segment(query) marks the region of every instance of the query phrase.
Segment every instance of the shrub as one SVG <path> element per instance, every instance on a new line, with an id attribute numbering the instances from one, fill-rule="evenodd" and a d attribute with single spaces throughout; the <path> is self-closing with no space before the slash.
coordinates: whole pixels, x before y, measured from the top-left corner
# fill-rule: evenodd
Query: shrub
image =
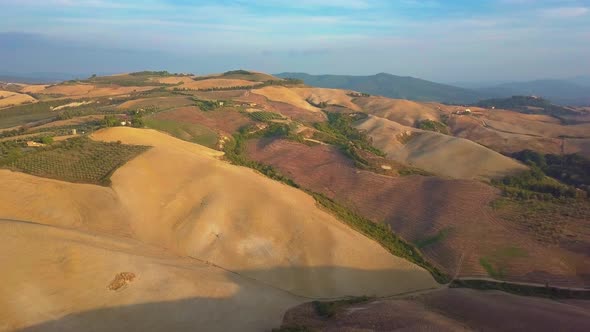
<path id="1" fill-rule="evenodd" d="M 493 180 L 491 183 L 501 188 L 506 196 L 515 197 L 521 199 L 527 199 L 531 198 L 540 199 L 563 198 L 573 198 L 577 197 L 577 192 L 574 187 L 568 186 L 546 176 L 541 169 L 533 165 L 530 170 L 522 172 L 516 175 L 506 177 L 500 180 Z"/>
<path id="2" fill-rule="evenodd" d="M 42 138 L 41 136 L 40 143 L 48 145 L 53 143 L 53 137 L 49 136 L 43 136 Z"/>
<path id="3" fill-rule="evenodd" d="M 430 131 L 437 132 L 448 135 L 450 132 L 449 133 L 449 128 L 443 123 L 437 121 L 431 120 L 423 120 L 417 122 L 416 127 L 420 129 Z"/>
<path id="4" fill-rule="evenodd" d="M 317 315 L 321 317 L 328 318 L 333 317 L 339 310 L 343 308 L 355 304 L 369 302 L 372 298 L 365 296 L 360 297 L 353 297 L 348 299 L 335 301 L 313 301 L 312 304 Z"/>

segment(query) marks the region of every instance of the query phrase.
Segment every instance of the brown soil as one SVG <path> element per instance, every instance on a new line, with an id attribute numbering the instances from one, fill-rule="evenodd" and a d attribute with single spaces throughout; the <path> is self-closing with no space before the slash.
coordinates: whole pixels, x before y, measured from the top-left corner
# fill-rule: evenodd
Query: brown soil
<path id="1" fill-rule="evenodd" d="M 158 119 L 172 120 L 190 123 L 200 124 L 214 130 L 221 131 L 227 134 L 231 134 L 235 132 L 240 128 L 254 122 L 246 116 L 233 110 L 227 110 L 221 109 L 208 112 L 203 112 L 197 107 L 182 107 L 176 109 L 159 113 L 154 117 Z"/>
<path id="2" fill-rule="evenodd" d="M 560 285 L 590 285 L 588 257 L 585 255 L 554 246 L 547 247 L 535 240 L 535 234 L 499 219 L 488 203 L 499 196 L 497 190 L 481 182 L 466 180 L 447 180 L 434 177 L 411 176 L 407 177 L 390 177 L 356 169 L 335 147 L 318 145 L 313 147 L 290 141 L 280 140 L 274 141 L 259 140 L 249 142 L 247 152 L 250 158 L 275 167 L 282 173 L 304 187 L 324 194 L 347 206 L 373 221 L 388 223 L 397 234 L 414 243 L 420 243 L 441 233 L 446 233 L 445 237 L 422 248 L 424 255 L 452 276 L 458 271 L 460 276 L 488 276 L 479 259 L 484 258 L 501 267 L 505 278 L 517 281 L 530 281 Z M 517 257 L 510 256 L 511 248 L 518 248 L 523 254 Z"/>
<path id="3" fill-rule="evenodd" d="M 319 317 L 311 303 L 303 304 L 289 310 L 284 317 L 282 327 L 303 326 L 324 331 L 390 331 L 394 330 L 431 331 L 461 331 L 466 330 L 489 331 L 587 331 L 590 327 L 590 313 L 583 308 L 590 306 L 590 301 L 579 301 L 584 303 L 573 305 L 545 299 L 518 296 L 500 292 L 459 289 L 445 289 L 402 299 L 379 300 L 368 303 L 352 305 L 342 309 L 330 318 Z"/>

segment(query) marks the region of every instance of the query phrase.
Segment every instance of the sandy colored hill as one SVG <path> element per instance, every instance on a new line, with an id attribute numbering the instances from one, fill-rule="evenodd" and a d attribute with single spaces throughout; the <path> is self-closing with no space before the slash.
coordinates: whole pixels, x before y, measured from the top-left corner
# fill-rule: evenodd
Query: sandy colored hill
<path id="1" fill-rule="evenodd" d="M 44 89 L 36 92 L 40 94 L 50 94 L 63 95 L 69 98 L 85 98 L 90 97 L 111 96 L 124 94 L 128 94 L 132 92 L 139 92 L 153 89 L 156 87 L 144 86 L 115 86 L 101 87 L 91 84 L 85 84 L 81 83 L 79 84 L 68 84 L 48 86 Z"/>
<path id="2" fill-rule="evenodd" d="M 319 108 L 315 107 L 310 104 L 299 94 L 294 89 L 285 87 L 275 86 L 263 87 L 265 88 L 253 90 L 253 94 L 254 93 L 261 95 L 269 99 L 269 100 L 281 102 L 293 105 L 299 108 L 314 112 L 320 112 Z"/>
<path id="3" fill-rule="evenodd" d="M 0 284 L 0 331 L 11 331 L 22 328 L 27 331 L 192 331 L 196 329 L 210 331 L 262 331 L 278 326 L 285 309 L 301 303 L 303 299 L 265 285 L 192 259 L 179 257 L 162 249 L 142 244 L 135 240 L 96 235 L 50 226 L 21 222 L 0 220 L 2 261 L 3 271 Z"/>
<path id="4" fill-rule="evenodd" d="M 436 174 L 455 178 L 470 179 L 481 178 L 486 179 L 502 177 L 519 171 L 526 170 L 525 166 L 490 149 L 468 140 L 436 133 L 403 126 L 395 122 L 373 116 L 371 116 L 357 125 L 358 129 L 365 130 L 373 140 L 375 146 L 385 152 L 390 159 L 406 164 L 410 164 Z M 402 135 L 407 135 L 408 131 L 413 134 L 403 143 Z"/>
<path id="5" fill-rule="evenodd" d="M 19 105 L 26 103 L 36 102 L 36 99 L 28 95 L 9 91 L 4 91 L 0 90 L 0 108 Z"/>
<path id="6" fill-rule="evenodd" d="M 253 93 L 265 96 L 270 100 L 286 103 L 304 109 L 315 112 L 320 110 L 318 107 L 313 106 L 310 102 L 316 105 L 323 103 L 343 106 L 359 112 L 361 110 L 356 104 L 352 103 L 352 97 L 348 96 L 345 90 L 314 88 L 299 88 L 276 86 L 270 86 L 259 89 L 253 90 Z"/>
<path id="7" fill-rule="evenodd" d="M 368 113 L 376 116 L 394 121 L 407 126 L 414 126 L 417 121 L 426 120 L 431 120 L 440 121 L 440 113 L 437 109 L 436 104 L 428 103 L 422 103 L 400 99 L 391 99 L 383 97 L 368 97 L 358 98 L 353 101 Z"/>
<path id="8" fill-rule="evenodd" d="M 165 249 L 174 255 L 199 259 L 273 287 L 298 295 L 316 298 L 330 298 L 353 295 L 388 295 L 438 286 L 425 270 L 390 254 L 376 243 L 352 230 L 326 212 L 316 207 L 314 200 L 303 192 L 269 179 L 249 169 L 233 166 L 219 160 L 220 152 L 176 139 L 156 131 L 117 127 L 93 133 L 93 139 L 154 146 L 117 170 L 112 177 L 112 188 L 69 183 L 1 170 L 0 218 L 29 221 L 117 237 L 136 239 L 143 243 Z M 39 315 L 47 317 L 43 302 L 37 304 L 24 301 Z M 88 297 L 90 308 L 95 301 L 93 290 L 79 296 Z M 52 317 L 61 316 L 71 313 L 64 309 Z M 121 258 L 129 264 L 134 264 L 133 259 Z M 81 278 L 75 269 L 72 278 Z M 10 236 L 1 231 L 0 237 Z M 103 253 L 106 260 L 111 254 Z M 110 275 L 118 272 L 111 268 Z"/>
<path id="9" fill-rule="evenodd" d="M 211 78 L 237 79 L 259 82 L 281 80 L 283 79 L 265 73 L 248 70 L 242 73 L 238 71 L 229 72 L 223 73 L 218 73 L 201 76 L 196 77 L 202 78 L 206 77 Z"/>
<path id="10" fill-rule="evenodd" d="M 48 85 L 40 84 L 30 84 L 32 85 L 21 84 L 20 86 L 22 87 L 20 91 L 24 93 L 38 93 L 48 87 Z"/>
<path id="11" fill-rule="evenodd" d="M 209 79 L 199 80 L 195 80 L 190 77 L 166 77 L 156 79 L 157 82 L 161 83 L 172 84 L 176 84 L 181 83 L 180 85 L 172 87 L 171 89 L 176 88 L 194 90 L 204 89 L 219 88 L 228 88 L 233 87 L 252 86 L 258 84 L 260 84 L 260 82 L 251 81 L 242 79 L 220 78 L 213 77 Z"/>

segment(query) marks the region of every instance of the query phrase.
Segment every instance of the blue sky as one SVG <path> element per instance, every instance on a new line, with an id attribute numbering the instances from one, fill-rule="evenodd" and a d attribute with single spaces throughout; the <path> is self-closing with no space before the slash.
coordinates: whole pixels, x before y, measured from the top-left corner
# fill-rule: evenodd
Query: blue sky
<path id="1" fill-rule="evenodd" d="M 253 0 L 189 1 L 185 0 L 38 0 L 0 0 L 0 71 L 24 72 L 43 71 L 88 73 L 125 71 L 149 68 L 204 73 L 243 68 L 269 72 L 296 71 L 313 73 L 366 74 L 385 72 L 447 82 L 457 81 L 520 80 L 553 77 L 567 77 L 590 74 L 590 0 L 503 0 L 453 1 L 431 0 L 277 0 L 273 1 Z"/>

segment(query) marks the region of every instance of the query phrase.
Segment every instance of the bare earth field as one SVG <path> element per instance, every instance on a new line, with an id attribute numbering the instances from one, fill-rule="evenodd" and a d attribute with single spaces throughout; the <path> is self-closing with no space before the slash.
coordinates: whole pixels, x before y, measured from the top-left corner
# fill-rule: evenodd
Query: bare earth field
<path id="1" fill-rule="evenodd" d="M 134 109 L 151 107 L 155 107 L 161 109 L 165 109 L 177 107 L 188 106 L 195 103 L 187 97 L 180 96 L 178 97 L 167 97 L 145 98 L 130 100 L 123 103 L 117 106 L 118 109 Z"/>
<path id="2" fill-rule="evenodd" d="M 172 84 L 180 84 L 177 86 L 172 87 L 168 89 L 178 88 L 183 89 L 194 90 L 207 89 L 220 88 L 243 87 L 251 86 L 259 84 L 260 82 L 251 81 L 242 79 L 237 79 L 217 78 L 213 77 L 209 79 L 199 80 L 195 80 L 191 77 L 166 77 L 164 78 L 159 78 L 155 80 L 159 83 Z"/>
<path id="3" fill-rule="evenodd" d="M 304 326 L 324 331 L 361 331 L 370 330 L 385 331 L 400 330 L 423 331 L 569 331 L 585 331 L 590 329 L 590 315 L 586 309 L 566 303 L 543 299 L 524 297 L 491 291 L 477 291 L 466 289 L 443 289 L 425 294 L 399 299 L 380 300 L 347 306 L 328 319 L 318 316 L 310 303 L 303 304 L 288 311 L 283 320 L 283 326 Z"/>
<path id="4" fill-rule="evenodd" d="M 216 131 L 220 131 L 229 136 L 241 127 L 253 123 L 248 117 L 233 110 L 217 110 L 209 112 L 203 112 L 197 107 L 191 106 L 189 107 L 183 107 L 160 113 L 159 113 L 154 117 L 158 119 L 181 121 L 191 123 L 201 124 Z"/>
<path id="5" fill-rule="evenodd" d="M 0 291 L 0 331 L 49 331 L 194 331 L 195 327 L 210 331 L 216 330 L 223 331 L 233 330 L 254 331 L 267 330 L 280 324 L 281 315 L 289 307 L 301 303 L 303 299 L 194 259 L 180 257 L 168 251 L 126 238 L 119 238 L 24 222 L 1 220 L 0 225 L 2 239 L 0 246 L 4 254 L 3 265 L 12 267 L 3 271 Z M 132 275 L 124 283 L 116 284 L 117 276 L 123 273 Z"/>
<path id="6" fill-rule="evenodd" d="M 96 132 L 92 138 L 104 141 L 121 141 L 125 144 L 149 145 L 154 147 L 127 163 L 113 174 L 111 188 L 69 183 L 1 170 L 0 215 L 3 219 L 30 221 L 52 227 L 62 227 L 87 233 L 141 241 L 145 245 L 155 246 L 180 257 L 189 257 L 294 295 L 312 298 L 336 298 L 344 296 L 369 294 L 383 296 L 438 287 L 428 272 L 400 258 L 393 256 L 375 242 L 352 230 L 329 214 L 316 207 L 314 199 L 302 192 L 266 178 L 249 169 L 233 166 L 218 159 L 220 152 L 179 140 L 152 130 L 144 130 L 118 127 Z M 67 244 L 47 238 L 47 243 L 40 241 L 32 247 L 4 241 L 6 237 L 18 242 L 20 237 L 1 231 L 2 243 L 13 249 L 10 265 L 22 264 L 29 267 L 1 277 L 21 280 L 34 290 L 47 290 L 40 303 L 37 297 L 20 297 L 13 293 L 1 298 L 12 301 L 1 305 L 23 313 L 1 320 L 8 326 L 24 326 L 25 322 L 42 322 L 85 311 L 111 307 L 99 298 L 96 292 L 110 294 L 106 286 L 116 273 L 146 271 L 147 266 L 121 255 L 120 245 L 102 244 L 100 254 L 86 253 L 84 235 L 71 235 L 74 246 L 70 251 Z M 150 270 L 146 277 L 146 287 L 161 289 L 153 278 L 164 278 L 176 284 L 176 278 L 158 275 L 158 270 Z M 61 272 L 45 274 L 30 273 L 44 268 L 34 262 L 44 262 Z M 207 297 L 227 297 L 234 293 L 202 290 Z M 2 292 L 10 292 L 10 280 L 2 279 Z M 148 302 L 167 301 L 166 297 L 155 295 Z M 199 289 L 209 287 L 200 278 L 196 278 Z M 54 314 L 49 315 L 47 300 L 56 308 Z M 77 256 L 62 258 L 51 255 L 70 253 Z M 181 292 L 182 285 L 177 294 L 190 295 L 200 291 Z M 235 308 L 236 303 L 228 300 L 229 310 Z M 292 298 L 288 297 L 282 303 L 294 304 Z M 35 235 L 24 235 L 23 244 Z M 81 308 L 75 310 L 68 306 L 79 303 Z M 270 317 L 263 307 L 259 314 Z M 33 261 L 18 259 L 23 254 Z M 232 319 L 231 324 L 240 324 L 240 319 Z M 62 289 L 66 285 L 81 285 L 68 289 Z M 94 274 L 96 270 L 103 270 L 98 277 Z M 131 251 L 142 256 L 142 250 Z M 241 294 L 236 299 L 248 299 Z M 145 302 L 134 296 L 135 301 Z M 215 329 L 225 330 L 221 325 Z"/>
<path id="7" fill-rule="evenodd" d="M 590 284 L 588 256 L 556 246 L 547 247 L 533 240 L 533 235 L 498 218 L 488 203 L 499 196 L 494 188 L 477 181 L 459 180 L 446 180 L 434 177 L 411 176 L 407 177 L 390 177 L 359 170 L 333 147 L 320 145 L 311 147 L 298 143 L 284 140 L 274 141 L 250 141 L 247 151 L 250 158 L 273 166 L 300 185 L 333 198 L 374 221 L 388 223 L 395 232 L 410 242 L 419 244 L 440 234 L 440 238 L 422 248 L 423 253 L 450 275 L 469 276 L 488 276 L 479 259 L 489 260 L 503 269 L 504 277 L 510 280 L 569 285 Z M 523 254 L 515 256 L 514 251 Z"/>
<path id="8" fill-rule="evenodd" d="M 290 104 L 303 109 L 314 112 L 318 111 L 319 109 L 312 105 L 318 105 L 321 103 L 325 103 L 329 105 L 337 105 L 345 107 L 355 111 L 359 111 L 361 110 L 359 106 L 352 102 L 352 97 L 347 95 L 348 92 L 344 90 L 317 88 L 302 88 L 298 87 L 294 88 L 290 88 L 277 86 L 272 86 L 254 90 L 253 93 L 265 96 L 270 100 Z"/>
<path id="9" fill-rule="evenodd" d="M 85 98 L 90 97 L 111 96 L 127 94 L 134 92 L 138 92 L 151 90 L 157 87 L 141 86 L 136 87 L 134 86 L 118 86 L 114 85 L 110 87 L 101 87 L 90 84 L 74 84 L 72 85 L 57 85 L 49 86 L 42 90 L 37 92 L 40 94 L 51 94 L 62 95 L 69 98 Z"/>
<path id="10" fill-rule="evenodd" d="M 3 108 L 11 106 L 15 106 L 27 103 L 31 103 L 36 102 L 36 99 L 26 94 L 16 93 L 17 92 L 4 91 L 0 90 L 0 108 Z"/>
<path id="11" fill-rule="evenodd" d="M 374 116 L 370 117 L 355 126 L 359 129 L 364 130 L 373 140 L 375 146 L 385 152 L 390 159 L 421 168 L 439 175 L 455 178 L 470 179 L 482 179 L 498 178 L 525 170 L 525 166 L 516 161 L 469 140 L 403 126 L 395 122 Z M 414 134 L 403 141 L 403 135 Z"/>
<path id="12" fill-rule="evenodd" d="M 20 91 L 24 93 L 38 93 L 48 87 L 48 85 L 39 84 L 29 85 L 22 84 L 21 87 L 22 87 Z"/>
<path id="13" fill-rule="evenodd" d="M 381 97 L 361 97 L 355 99 L 354 103 L 358 105 L 368 113 L 379 117 L 394 121 L 406 126 L 413 126 L 418 120 L 433 120 L 440 121 L 440 113 L 434 105 L 426 103 L 422 103 L 406 100 L 396 99 L 392 99 Z"/>

